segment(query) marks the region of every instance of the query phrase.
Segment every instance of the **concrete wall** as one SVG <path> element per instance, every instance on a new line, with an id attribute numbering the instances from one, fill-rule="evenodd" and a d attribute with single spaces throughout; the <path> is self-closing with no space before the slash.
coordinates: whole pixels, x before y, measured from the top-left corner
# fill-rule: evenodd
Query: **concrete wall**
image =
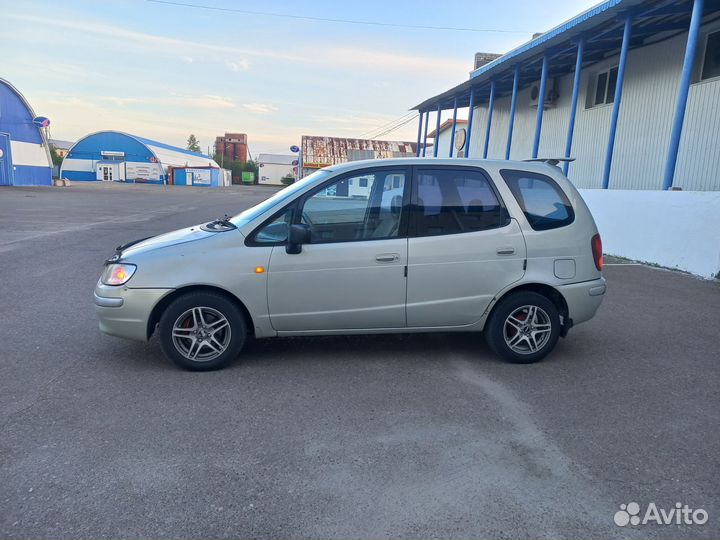
<path id="1" fill-rule="evenodd" d="M 581 194 L 592 212 L 601 235 L 605 253 L 657 264 L 690 272 L 706 278 L 720 276 L 720 192 L 613 190 L 581 189 Z"/>
<path id="2" fill-rule="evenodd" d="M 278 185 L 282 185 L 281 178 L 288 174 L 294 175 L 293 166 L 287 164 L 265 163 L 259 168 L 258 175 L 258 183 L 263 184 Z"/>

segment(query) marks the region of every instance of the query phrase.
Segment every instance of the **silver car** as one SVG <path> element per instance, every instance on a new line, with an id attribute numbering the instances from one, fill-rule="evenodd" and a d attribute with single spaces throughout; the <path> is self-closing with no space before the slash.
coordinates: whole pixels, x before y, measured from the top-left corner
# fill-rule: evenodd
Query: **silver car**
<path id="1" fill-rule="evenodd" d="M 238 357 L 248 337 L 429 332 L 482 332 L 493 351 L 510 362 L 529 363 L 544 358 L 573 325 L 593 318 L 607 288 L 602 273 L 602 245 L 594 220 L 580 195 L 558 168 L 547 163 L 456 159 L 407 158 L 353 162 L 322 169 L 240 214 L 120 246 L 108 262 L 94 292 L 100 330 L 111 335 L 144 341 L 157 334 L 165 354 L 180 366 L 197 371 L 221 368 Z"/>

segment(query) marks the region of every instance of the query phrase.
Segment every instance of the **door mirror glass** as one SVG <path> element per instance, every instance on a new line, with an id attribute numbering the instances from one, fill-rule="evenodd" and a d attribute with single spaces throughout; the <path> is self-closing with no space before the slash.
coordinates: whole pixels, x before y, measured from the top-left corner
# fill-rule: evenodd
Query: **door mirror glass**
<path id="1" fill-rule="evenodd" d="M 273 244 L 284 243 L 288 240 L 288 236 L 292 214 L 292 209 L 288 209 L 272 221 L 261 228 L 255 235 L 253 239 L 255 243 L 262 244 Z"/>

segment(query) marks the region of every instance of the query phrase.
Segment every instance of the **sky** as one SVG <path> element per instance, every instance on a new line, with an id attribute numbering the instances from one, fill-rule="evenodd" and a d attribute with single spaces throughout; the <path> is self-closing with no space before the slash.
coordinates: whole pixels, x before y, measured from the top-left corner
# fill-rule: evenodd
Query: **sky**
<path id="1" fill-rule="evenodd" d="M 595 4 L 596 0 L 519 1 L 378 1 L 348 2 L 324 0 L 300 2 L 277 1 L 176 0 L 182 3 L 226 9 L 334 19 L 344 19 L 406 25 L 470 28 L 483 31 L 439 30 L 322 21 L 206 9 L 142 0 L 64 0 L 0 0 L 0 50 L 4 51 L 0 76 L 15 85 L 28 99 L 37 114 L 51 118 L 51 137 L 71 141 L 98 130 L 119 130 L 184 147 L 190 132 L 196 135 L 204 152 L 223 132 L 246 132 L 252 156 L 265 152 L 284 153 L 304 135 L 364 137 L 380 132 L 382 127 L 407 115 L 412 106 L 467 79 L 477 51 L 503 53 L 529 40 L 533 32 L 544 32 Z M 418 121 L 412 121 L 381 139 L 415 141 Z"/>

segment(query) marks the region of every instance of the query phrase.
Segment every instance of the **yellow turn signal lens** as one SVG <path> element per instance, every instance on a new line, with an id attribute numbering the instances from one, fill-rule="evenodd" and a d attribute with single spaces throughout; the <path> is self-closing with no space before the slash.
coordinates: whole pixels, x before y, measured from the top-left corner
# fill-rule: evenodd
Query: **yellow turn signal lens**
<path id="1" fill-rule="evenodd" d="M 256 274 L 261 274 L 265 272 L 265 268 L 262 266 L 256 266 L 254 271 L 255 271 Z"/>

